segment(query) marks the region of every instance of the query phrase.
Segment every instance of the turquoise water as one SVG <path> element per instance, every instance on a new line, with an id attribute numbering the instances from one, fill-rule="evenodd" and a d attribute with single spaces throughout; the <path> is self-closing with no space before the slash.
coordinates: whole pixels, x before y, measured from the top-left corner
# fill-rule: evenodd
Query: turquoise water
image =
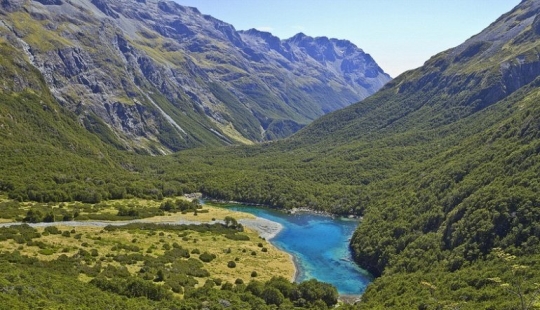
<path id="1" fill-rule="evenodd" d="M 303 213 L 291 215 L 265 208 L 254 207 L 239 205 L 228 205 L 228 209 L 246 212 L 282 224 L 285 228 L 270 242 L 294 256 L 298 271 L 296 281 L 299 282 L 313 278 L 325 282 L 333 284 L 341 295 L 357 295 L 362 294 L 366 286 L 372 279 L 368 273 L 360 268 L 353 262 L 349 246 L 349 240 L 358 224 L 356 220 L 339 219 L 315 214 Z"/>

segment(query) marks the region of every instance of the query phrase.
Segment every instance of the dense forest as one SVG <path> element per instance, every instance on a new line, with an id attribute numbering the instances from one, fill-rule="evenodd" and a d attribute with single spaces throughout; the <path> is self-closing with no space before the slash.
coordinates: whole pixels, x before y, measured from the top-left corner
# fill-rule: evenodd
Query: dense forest
<path id="1" fill-rule="evenodd" d="M 434 56 L 423 67 L 403 74 L 373 96 L 355 105 L 321 118 L 289 139 L 252 146 L 235 146 L 187 150 L 168 156 L 146 156 L 122 152 L 84 129 L 76 122 L 77 116 L 61 108 L 45 88 L 38 72 L 6 45 L 0 44 L 2 55 L 11 55 L 1 59 L 3 78 L 11 81 L 15 75 L 24 81 L 5 86 L 1 94 L 0 117 L 0 191 L 10 200 L 1 208 L 27 201 L 50 203 L 78 201 L 91 204 L 134 197 L 157 200 L 197 191 L 214 198 L 264 204 L 277 208 L 304 207 L 341 214 L 356 214 L 363 219 L 350 243 L 356 262 L 377 277 L 354 308 L 368 309 L 532 309 L 539 306 L 540 276 L 536 266 L 540 263 L 540 108 L 537 103 L 540 96 L 540 52 L 538 41 L 540 34 L 540 2 L 528 0 L 500 18 L 484 31 L 458 47 Z M 17 288 L 45 296 L 53 294 L 52 287 L 37 285 L 51 280 L 64 286 L 61 296 L 70 290 L 96 292 L 80 298 L 81 307 L 87 307 L 98 300 L 127 307 L 136 300 L 149 307 L 182 307 L 192 300 L 194 309 L 208 296 L 231 301 L 239 308 L 271 304 L 259 292 L 269 290 L 282 301 L 280 308 L 299 306 L 313 307 L 334 305 L 323 300 L 304 305 L 295 292 L 313 284 L 293 284 L 279 279 L 252 287 L 239 284 L 224 289 L 208 291 L 206 286 L 192 290 L 185 303 L 166 297 L 156 301 L 133 293 L 129 288 L 141 284 L 137 276 L 110 284 L 110 279 L 98 278 L 92 283 L 77 282 L 73 275 L 81 272 L 76 268 L 58 268 L 64 264 L 77 267 L 82 258 L 70 257 L 46 263 L 2 250 L 2 260 L 10 263 L 2 287 L 11 293 L 0 294 L 12 306 L 33 307 L 31 295 L 16 294 Z M 212 304 L 207 307 L 219 309 L 225 305 Z M 14 212 L 13 219 L 27 214 Z M 48 279 L 49 269 L 57 270 Z"/>

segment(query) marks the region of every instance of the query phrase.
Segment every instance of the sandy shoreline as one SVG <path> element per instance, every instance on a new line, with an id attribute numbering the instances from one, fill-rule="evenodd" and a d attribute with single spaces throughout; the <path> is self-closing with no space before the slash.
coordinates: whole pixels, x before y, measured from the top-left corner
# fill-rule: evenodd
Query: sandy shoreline
<path id="1" fill-rule="evenodd" d="M 260 217 L 257 217 L 252 219 L 242 219 L 238 220 L 239 223 L 258 232 L 261 237 L 267 240 L 273 239 L 284 227 L 279 223 L 268 220 Z"/>

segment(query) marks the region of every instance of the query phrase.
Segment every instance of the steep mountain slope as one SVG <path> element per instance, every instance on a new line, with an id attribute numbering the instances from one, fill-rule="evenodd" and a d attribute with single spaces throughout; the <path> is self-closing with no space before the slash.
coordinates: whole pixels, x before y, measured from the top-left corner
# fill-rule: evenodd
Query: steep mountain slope
<path id="1" fill-rule="evenodd" d="M 2 83 L 0 90 L 0 191 L 12 191 L 13 198 L 52 201 L 67 201 L 73 199 L 85 199 L 96 194 L 90 186 L 97 176 L 111 176 L 111 172 L 117 176 L 118 180 L 122 179 L 124 157 L 97 137 L 86 130 L 76 120 L 76 115 L 58 105 L 39 71 L 27 60 L 26 56 L 3 40 L 0 40 L 0 79 Z M 67 184 L 69 194 L 59 188 L 59 184 Z M 52 189 L 45 194 L 41 193 L 42 186 Z M 70 186 L 77 182 L 81 185 L 77 188 Z"/>
<path id="2" fill-rule="evenodd" d="M 365 187 L 369 201 L 363 221 L 351 242 L 358 263 L 379 277 L 363 298 L 365 309 L 450 307 L 473 308 L 514 309 L 520 302 L 536 304 L 534 283 L 540 276 L 533 266 L 539 259 L 540 220 L 537 215 L 540 210 L 538 181 L 540 156 L 538 152 L 540 75 L 540 1 L 523 1 L 519 6 L 496 21 L 485 30 L 457 47 L 434 56 L 420 69 L 408 72 L 397 78 L 374 96 L 360 103 L 322 118 L 293 138 L 298 143 L 308 145 L 317 140 L 319 148 L 349 150 L 349 158 L 363 153 L 353 147 L 376 143 L 380 146 L 370 155 L 393 149 L 381 171 L 384 179 Z M 519 290 L 518 297 L 498 298 L 502 294 Z M 507 282 L 507 291 L 498 287 L 497 281 Z M 517 256 L 505 256 L 504 251 Z"/>
<path id="3" fill-rule="evenodd" d="M 371 57 L 349 42 L 319 38 L 314 39 L 301 35 L 283 42 L 269 34 L 255 31 L 238 32 L 230 25 L 199 12 L 194 8 L 183 7 L 171 1 L 144 1 L 126 0 L 110 2 L 104 1 L 40 1 L 8 0 L 2 2 L 0 32 L 5 41 L 26 55 L 43 76 L 54 97 L 65 107 L 76 114 L 85 127 L 121 149 L 131 149 L 147 153 L 158 154 L 191 147 L 266 140 L 289 135 L 321 115 L 364 98 L 376 91 L 390 79 L 376 64 Z M 270 41 L 269 48 L 263 45 L 264 37 Z"/>
<path id="4" fill-rule="evenodd" d="M 111 171 L 126 173 L 100 178 L 79 177 L 69 167 L 51 168 L 61 172 L 35 176 L 42 181 L 42 194 L 52 194 L 59 188 L 68 195 L 88 186 L 100 193 L 112 193 L 106 188 L 113 185 L 124 194 L 154 197 L 198 190 L 212 197 L 260 203 L 282 208 L 305 207 L 345 214 L 363 215 L 363 219 L 351 242 L 357 262 L 378 277 L 363 296 L 359 309 L 522 309 L 537 304 L 540 255 L 540 142 L 540 107 L 540 1 L 525 0 L 512 11 L 504 15 L 483 31 L 459 46 L 434 56 L 423 67 L 406 73 L 389 83 L 378 93 L 355 105 L 322 117 L 289 139 L 260 145 L 184 151 L 172 156 L 151 157 L 147 156 L 114 159 Z M 266 48 L 276 59 L 299 46 L 308 51 L 312 40 L 301 36 L 272 45 L 272 36 L 254 31 L 239 33 L 242 42 L 252 41 L 253 50 Z M 1 190 L 16 198 L 35 193 L 32 184 L 5 182 Z M 13 179 L 17 172 L 17 157 L 10 153 L 5 175 Z M 24 64 L 26 58 L 19 54 L 8 67 L 37 71 Z M 5 75 L 14 86 L 20 85 L 16 73 Z M 38 77 L 34 82 L 23 88 L 40 86 Z M 336 41 L 329 40 L 335 51 L 341 45 Z M 335 68 L 340 61 L 331 61 L 326 66 Z M 8 53 L 17 51 L 7 43 Z M 50 137 L 47 130 L 37 137 Z M 325 53 L 312 51 L 318 58 Z"/>
<path id="5" fill-rule="evenodd" d="M 255 147 L 217 150 L 204 155 L 193 151 L 181 153 L 176 160 L 182 165 L 194 165 L 198 171 L 190 179 L 197 179 L 205 193 L 217 197 L 263 203 L 279 207 L 307 206 L 336 212 L 363 214 L 363 219 L 351 242 L 357 262 L 378 277 L 362 298 L 364 309 L 425 309 L 451 307 L 465 309 L 517 309 L 521 301 L 534 304 L 540 274 L 535 266 L 540 260 L 540 219 L 539 186 L 540 160 L 538 139 L 540 135 L 538 99 L 540 95 L 540 1 L 523 2 L 480 33 L 459 46 L 434 56 L 423 67 L 406 73 L 387 84 L 381 91 L 360 103 L 322 117 L 287 140 Z"/>
<path id="6" fill-rule="evenodd" d="M 327 118 L 322 118 L 302 134 L 297 136 L 298 140 L 308 141 L 325 139 L 332 140 L 337 137 L 346 138 L 339 142 L 343 143 L 352 138 L 366 138 L 373 134 L 378 136 L 397 133 L 412 129 L 421 130 L 430 130 L 453 122 L 478 112 L 493 104 L 498 102 L 536 78 L 540 69 L 540 51 L 537 41 L 540 21 L 536 18 L 538 2 L 526 1 L 513 11 L 504 15 L 482 32 L 474 36 L 458 47 L 443 52 L 429 59 L 423 67 L 403 74 L 389 83 L 375 97 L 361 103 L 339 111 Z"/>

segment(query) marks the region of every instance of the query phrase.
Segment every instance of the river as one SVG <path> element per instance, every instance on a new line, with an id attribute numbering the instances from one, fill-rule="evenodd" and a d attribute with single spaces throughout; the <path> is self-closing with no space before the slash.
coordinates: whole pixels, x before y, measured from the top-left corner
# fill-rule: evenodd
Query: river
<path id="1" fill-rule="evenodd" d="M 373 278 L 353 262 L 351 252 L 349 248 L 349 241 L 358 224 L 358 220 L 343 219 L 303 212 L 294 214 L 288 214 L 270 209 L 236 204 L 224 206 L 228 209 L 250 213 L 256 216 L 282 224 L 283 228 L 271 241 L 277 247 L 293 255 L 297 269 L 296 281 L 299 282 L 313 278 L 325 282 L 330 283 L 336 287 L 341 295 L 361 295 Z"/>

